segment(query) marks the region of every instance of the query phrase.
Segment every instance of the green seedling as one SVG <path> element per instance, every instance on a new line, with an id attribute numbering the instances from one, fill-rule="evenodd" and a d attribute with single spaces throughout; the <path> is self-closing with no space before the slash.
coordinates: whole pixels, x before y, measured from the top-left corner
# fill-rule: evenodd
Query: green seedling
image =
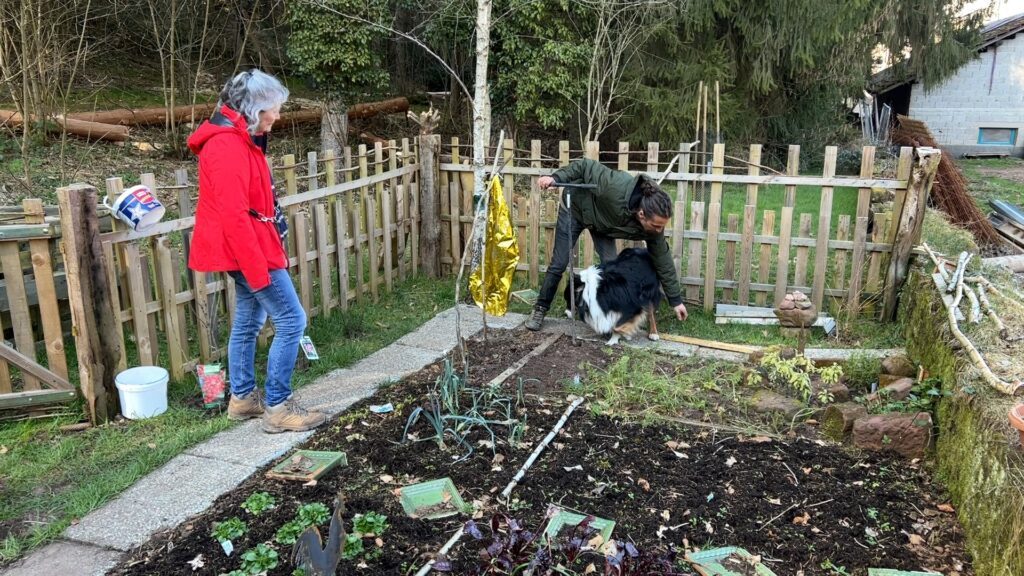
<path id="1" fill-rule="evenodd" d="M 274 507 L 276 503 L 275 499 L 269 493 L 263 492 L 256 492 L 249 496 L 241 506 L 245 510 L 254 515 L 258 515 L 261 513 Z"/>
<path id="2" fill-rule="evenodd" d="M 277 551 L 265 543 L 262 543 L 253 548 L 246 551 L 242 554 L 242 571 L 244 574 L 255 575 L 266 573 L 278 566 L 279 560 Z"/>
<path id="3" fill-rule="evenodd" d="M 223 522 L 214 523 L 212 534 L 219 542 L 232 541 L 244 535 L 247 530 L 246 524 L 242 520 L 237 517 L 233 517 Z"/>
<path id="4" fill-rule="evenodd" d="M 356 514 L 353 519 L 354 534 L 364 537 L 371 536 L 382 536 L 384 532 L 388 527 L 387 521 L 387 516 L 372 511 L 362 514 Z"/>
<path id="5" fill-rule="evenodd" d="M 310 526 L 322 524 L 328 520 L 331 514 L 329 509 L 323 503 L 310 503 L 299 507 L 296 516 L 297 521 L 301 524 L 303 528 Z"/>
<path id="6" fill-rule="evenodd" d="M 282 525 L 275 535 L 275 541 L 283 545 L 289 546 L 295 544 L 300 534 L 305 530 L 306 526 L 303 526 L 298 520 L 293 520 Z"/>
<path id="7" fill-rule="evenodd" d="M 362 539 L 358 536 L 354 534 L 347 534 L 345 540 L 342 553 L 342 558 L 346 560 L 355 560 L 363 554 L 364 550 Z"/>

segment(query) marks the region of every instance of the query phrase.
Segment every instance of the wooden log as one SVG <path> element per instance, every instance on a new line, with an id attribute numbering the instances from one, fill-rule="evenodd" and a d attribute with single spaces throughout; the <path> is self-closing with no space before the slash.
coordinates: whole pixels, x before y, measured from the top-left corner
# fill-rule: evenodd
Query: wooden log
<path id="1" fill-rule="evenodd" d="M 382 114 L 406 113 L 409 109 L 409 101 L 404 96 L 375 102 L 361 103 L 349 107 L 346 116 L 350 120 L 370 118 Z M 322 116 L 322 110 L 317 108 L 297 110 L 282 113 L 278 121 L 280 123 L 295 125 L 300 124 L 317 124 L 321 122 Z"/>
<path id="2" fill-rule="evenodd" d="M 439 278 L 441 271 L 440 263 L 441 225 L 441 204 L 438 200 L 442 194 L 447 197 L 447 189 L 440 186 L 437 160 L 440 150 L 440 135 L 426 135 L 418 137 L 419 160 L 420 164 L 419 179 L 419 208 L 420 212 L 419 233 L 419 247 L 418 258 L 424 274 L 431 278 Z"/>
<path id="3" fill-rule="evenodd" d="M 934 148 L 916 148 L 915 152 L 917 157 L 911 172 L 905 202 L 895 224 L 895 237 L 892 256 L 887 271 L 883 299 L 883 319 L 893 319 L 896 311 L 896 296 L 906 279 L 913 245 L 919 243 L 928 199 L 941 157 L 941 151 Z"/>
<path id="4" fill-rule="evenodd" d="M 986 258 L 982 259 L 982 262 L 989 265 L 1007 267 L 1010 271 L 1016 273 L 1024 272 L 1024 255 L 1013 255 L 1011 256 L 1007 256 Z"/>
<path id="5" fill-rule="evenodd" d="M 88 139 L 118 142 L 126 141 L 129 136 L 128 127 L 80 120 L 69 118 L 54 118 L 54 124 L 44 123 L 48 132 L 58 132 L 62 130 L 72 135 L 84 137 Z M 0 110 L 0 127 L 19 128 L 24 122 L 21 114 L 13 111 L 5 110 Z M 31 122 L 36 122 L 37 118 L 32 118 Z"/>
<path id="6" fill-rule="evenodd" d="M 197 122 L 209 118 L 217 108 L 217 103 L 206 103 L 202 104 L 175 106 L 169 115 L 166 107 L 160 107 L 137 109 L 129 109 L 125 108 L 101 111 L 85 112 L 67 114 L 66 118 L 84 121 L 115 125 L 132 126 L 154 126 L 165 125 L 169 116 L 174 123 L 191 122 Z"/>
<path id="7" fill-rule="evenodd" d="M 115 371 L 121 352 L 116 332 L 121 328 L 114 325 L 114 317 L 100 243 L 96 208 L 98 201 L 96 189 L 90 186 L 79 184 L 61 188 L 57 192 L 62 224 L 62 243 L 68 280 L 73 322 L 76 329 L 76 345 L 81 389 L 90 413 L 90 421 L 95 424 L 110 421 L 118 412 L 118 396 L 114 383 Z"/>

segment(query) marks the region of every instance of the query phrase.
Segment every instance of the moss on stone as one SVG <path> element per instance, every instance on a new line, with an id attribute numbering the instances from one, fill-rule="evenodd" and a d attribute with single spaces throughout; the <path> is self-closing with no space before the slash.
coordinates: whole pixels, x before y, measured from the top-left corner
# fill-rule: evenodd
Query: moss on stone
<path id="1" fill-rule="evenodd" d="M 941 379 L 944 391 L 948 393 L 938 404 L 936 417 L 939 431 L 936 447 L 937 469 L 939 477 L 949 490 L 966 535 L 975 573 L 979 576 L 1024 576 L 1024 459 L 1009 427 L 1006 416 L 1013 400 L 990 391 L 966 360 L 951 347 L 953 338 L 947 326 L 944 307 L 929 275 L 914 271 L 905 286 L 901 312 L 906 330 L 908 354 L 933 376 Z"/>

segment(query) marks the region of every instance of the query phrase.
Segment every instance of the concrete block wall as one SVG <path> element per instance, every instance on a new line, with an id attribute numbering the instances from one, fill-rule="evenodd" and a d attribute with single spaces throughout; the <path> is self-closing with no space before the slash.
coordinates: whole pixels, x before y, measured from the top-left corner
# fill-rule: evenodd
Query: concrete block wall
<path id="1" fill-rule="evenodd" d="M 911 95 L 910 116 L 926 122 L 940 145 L 955 153 L 1008 153 L 1019 156 L 1024 152 L 1024 33 L 979 54 L 979 58 L 968 63 L 940 85 L 926 92 L 922 84 L 914 84 Z M 979 128 L 1017 128 L 1017 139 L 1014 146 L 987 146 L 978 144 Z"/>

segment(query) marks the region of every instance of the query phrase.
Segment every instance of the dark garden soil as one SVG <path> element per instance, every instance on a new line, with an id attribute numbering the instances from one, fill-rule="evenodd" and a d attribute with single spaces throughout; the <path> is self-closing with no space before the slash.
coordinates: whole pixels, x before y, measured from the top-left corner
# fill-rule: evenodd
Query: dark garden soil
<path id="1" fill-rule="evenodd" d="M 389 517 L 379 553 L 341 562 L 338 574 L 409 575 L 431 557 L 470 516 L 463 515 L 437 520 L 414 520 L 405 515 L 394 490 L 415 482 L 450 476 L 466 502 L 477 506 L 477 523 L 486 524 L 495 512 L 503 512 L 536 532 L 542 530 L 546 508 L 552 504 L 616 521 L 613 538 L 632 541 L 641 549 L 676 547 L 679 551 L 734 545 L 756 554 L 779 575 L 865 575 L 869 566 L 912 570 L 935 569 L 948 576 L 972 574 L 954 516 L 937 508 L 945 500 L 920 464 L 883 457 L 852 454 L 823 442 L 799 438 L 780 440 L 658 424 L 643 426 L 595 415 L 583 404 L 517 486 L 507 507 L 497 503 L 498 495 L 566 409 L 566 392 L 556 386 L 579 371 L 580 358 L 603 365 L 612 358 L 595 343 L 572 348 L 565 336 L 521 370 L 524 382 L 535 380 L 526 397 L 526 429 L 519 444 L 510 446 L 500 428 L 492 452 L 489 433 L 474 432 L 467 440 L 473 453 L 461 460 L 467 450 L 449 439 L 444 451 L 433 441 L 400 443 L 407 418 L 444 370 L 441 363 L 432 365 L 350 408 L 304 443 L 304 449 L 345 451 L 349 466 L 332 471 L 314 485 L 265 479 L 262 470 L 199 516 L 139 547 L 111 575 L 221 574 L 240 568 L 240 553 L 261 543 L 273 542 L 277 529 L 295 517 L 297 506 L 318 501 L 330 507 L 336 492 L 344 492 L 348 529 L 353 514 L 374 511 Z M 479 386 L 525 355 L 545 337 L 522 331 L 493 331 L 486 350 L 478 341 L 471 342 L 472 385 Z M 456 574 L 474 574 L 485 542 L 466 535 L 450 555 Z M 236 516 L 246 522 L 249 532 L 234 541 L 235 553 L 228 558 L 211 534 L 212 524 Z M 275 496 L 276 507 L 255 517 L 239 507 L 248 496 L 261 490 Z M 291 547 L 274 543 L 281 560 L 269 575 L 292 575 Z M 581 572 L 591 562 L 603 573 L 603 560 L 591 552 L 573 566 Z M 368 405 L 392 402 L 396 411 L 382 416 L 369 412 Z M 422 418 L 410 432 L 425 438 L 429 428 Z M 363 540 L 367 551 L 379 548 L 372 537 Z M 188 563 L 201 555 L 202 566 L 194 571 Z"/>

